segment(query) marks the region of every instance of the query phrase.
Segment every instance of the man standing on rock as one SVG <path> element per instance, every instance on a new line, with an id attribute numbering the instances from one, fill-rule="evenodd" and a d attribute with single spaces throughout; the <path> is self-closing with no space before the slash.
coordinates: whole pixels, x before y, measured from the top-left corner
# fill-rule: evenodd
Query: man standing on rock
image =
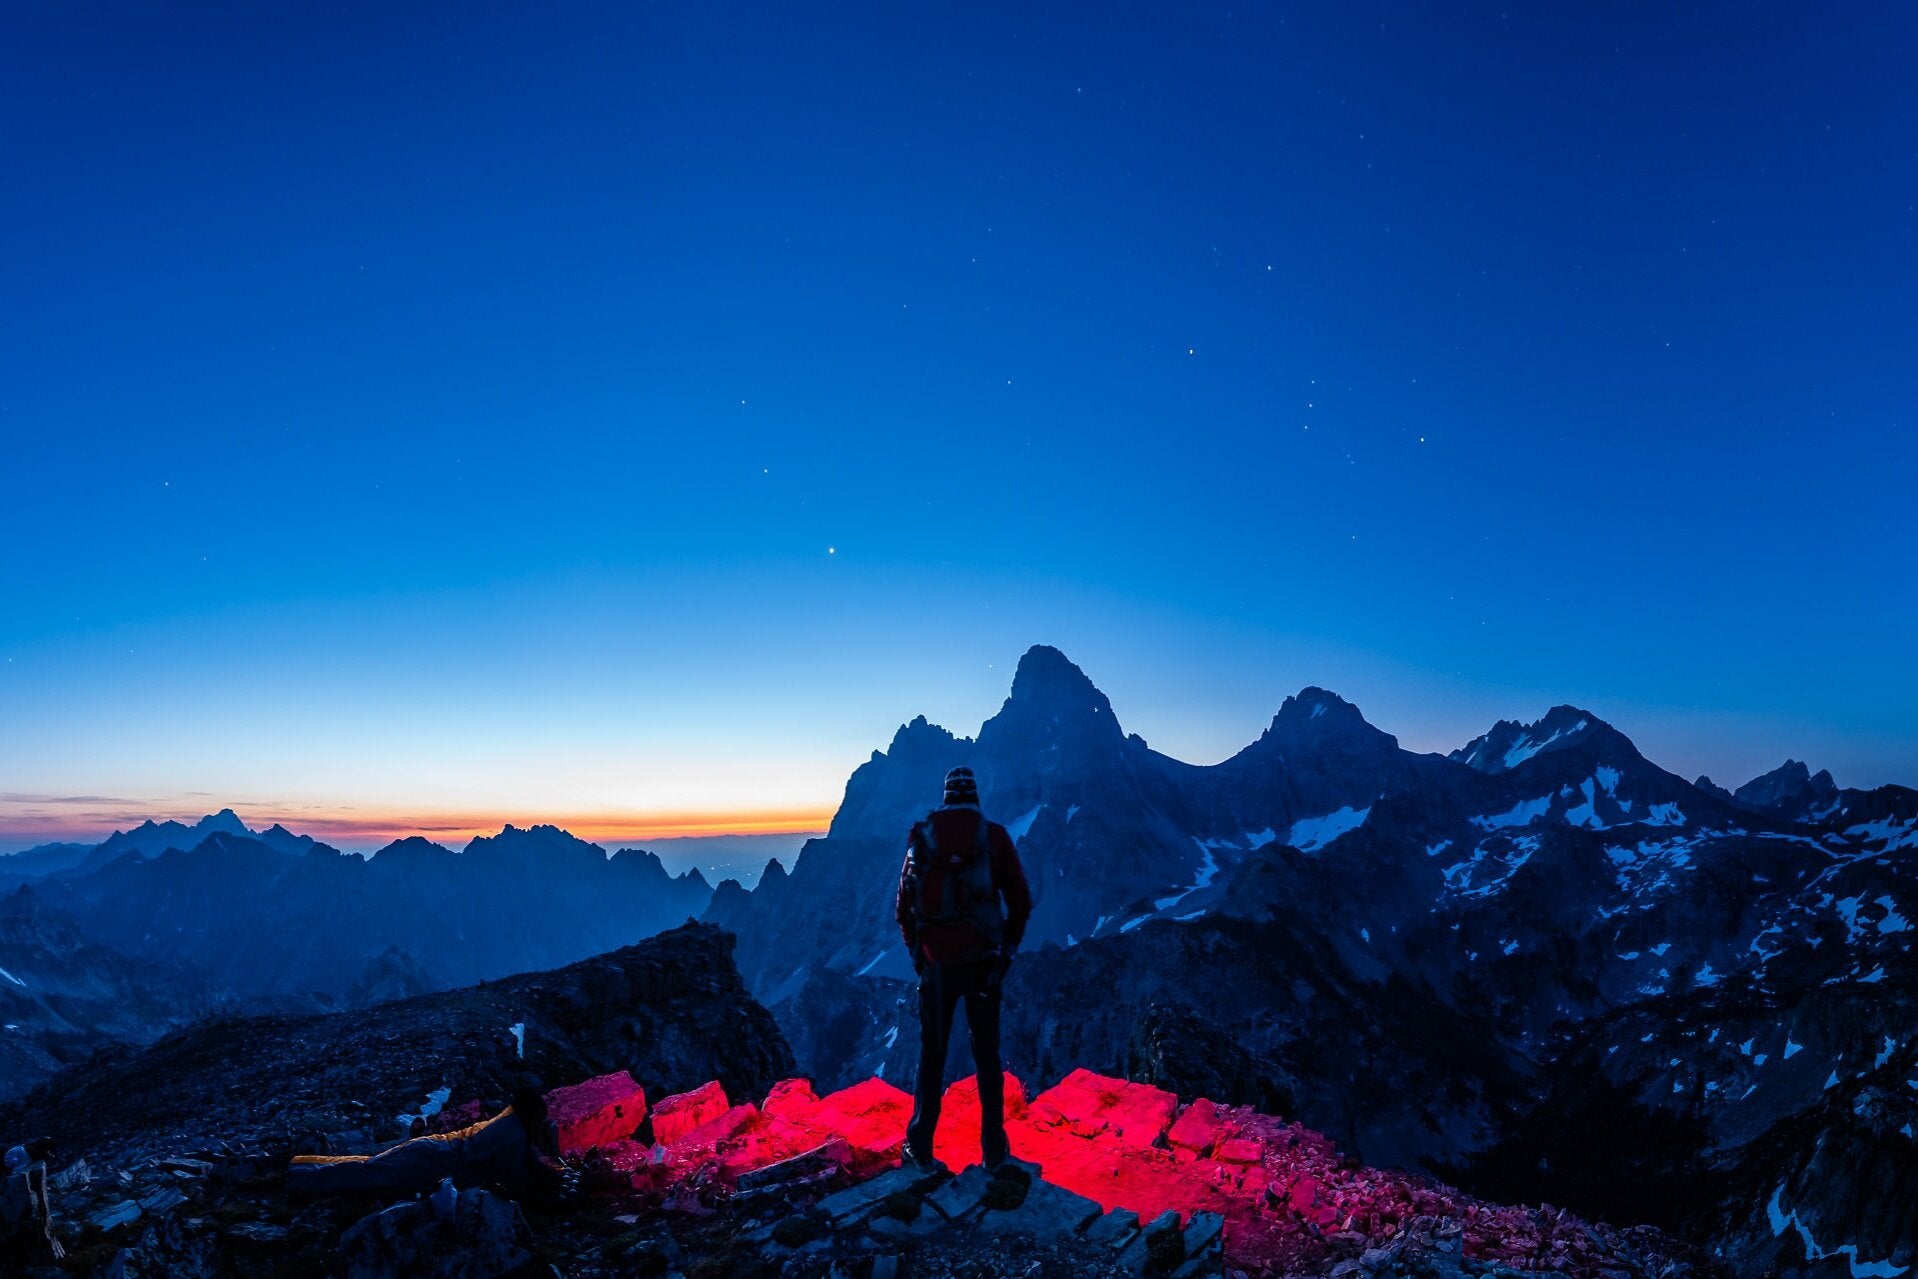
<path id="1" fill-rule="evenodd" d="M 909 1163 L 930 1168 L 944 1085 L 943 1073 L 956 1005 L 963 998 L 980 1099 L 982 1158 L 989 1168 L 997 1168 L 1008 1156 L 999 1034 L 1002 983 L 1031 913 L 1032 899 L 1013 840 L 1005 828 L 983 816 L 972 769 L 958 766 L 945 775 L 943 805 L 911 828 L 896 898 L 896 914 L 904 941 L 919 978 L 920 1053 L 913 1114 L 907 1130 L 904 1155 Z"/>

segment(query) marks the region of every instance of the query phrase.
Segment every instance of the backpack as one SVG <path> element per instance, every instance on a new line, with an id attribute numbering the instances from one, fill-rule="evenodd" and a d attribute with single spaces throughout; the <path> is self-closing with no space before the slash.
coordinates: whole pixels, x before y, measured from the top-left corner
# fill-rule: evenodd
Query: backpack
<path id="1" fill-rule="evenodd" d="M 970 924 L 994 947 L 999 946 L 1005 925 L 990 849 L 990 824 L 981 813 L 971 849 L 954 853 L 943 852 L 937 845 L 936 825 L 930 813 L 920 827 L 923 839 L 913 847 L 910 870 L 909 899 L 915 926 Z"/>

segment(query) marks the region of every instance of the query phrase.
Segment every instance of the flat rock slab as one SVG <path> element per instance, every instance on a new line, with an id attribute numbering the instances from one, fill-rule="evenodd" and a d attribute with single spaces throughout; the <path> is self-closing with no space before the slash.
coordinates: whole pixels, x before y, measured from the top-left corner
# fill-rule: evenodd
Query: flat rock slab
<path id="1" fill-rule="evenodd" d="M 1138 1213 L 1125 1209 L 1114 1209 L 1090 1225 L 1085 1232 L 1087 1239 L 1117 1248 L 1128 1242 L 1139 1229 L 1140 1221 Z"/>
<path id="2" fill-rule="evenodd" d="M 1206 1251 L 1217 1248 L 1221 1242 L 1223 1229 L 1223 1218 L 1219 1213 L 1202 1211 L 1194 1213 L 1188 1222 L 1184 1234 L 1184 1250 L 1187 1258 L 1196 1258 Z"/>
<path id="3" fill-rule="evenodd" d="M 908 1165 L 891 1170 L 822 1199 L 817 1206 L 838 1227 L 860 1220 L 872 1214 L 894 1193 L 920 1191 L 938 1173 L 930 1175 Z"/>
<path id="4" fill-rule="evenodd" d="M 927 1204 L 945 1222 L 958 1221 L 978 1208 L 987 1188 L 991 1183 L 991 1176 L 982 1165 L 975 1164 L 966 1168 L 928 1197 Z"/>
<path id="5" fill-rule="evenodd" d="M 835 1138 L 813 1148 L 772 1164 L 746 1172 L 738 1178 L 737 1187 L 742 1192 L 799 1180 L 821 1172 L 843 1168 L 852 1161 L 849 1144 L 843 1138 Z"/>
<path id="6" fill-rule="evenodd" d="M 1027 1233 L 1043 1239 L 1075 1234 L 1102 1216 L 1103 1206 L 1093 1200 L 1048 1182 L 1034 1181 L 1027 1190 L 1024 1202 L 1015 1208 L 988 1210 L 980 1220 L 980 1228 L 993 1233 Z"/>

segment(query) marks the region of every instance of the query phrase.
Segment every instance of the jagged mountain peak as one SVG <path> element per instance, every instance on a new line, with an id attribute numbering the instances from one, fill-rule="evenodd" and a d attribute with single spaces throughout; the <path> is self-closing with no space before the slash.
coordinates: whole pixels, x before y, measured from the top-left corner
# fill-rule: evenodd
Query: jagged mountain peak
<path id="1" fill-rule="evenodd" d="M 1717 784 L 1707 775 L 1701 774 L 1694 780 L 1693 785 L 1698 789 L 1718 799 L 1729 803 L 1734 800 L 1733 792 Z"/>
<path id="2" fill-rule="evenodd" d="M 1552 707 L 1541 719 L 1529 724 L 1514 720 L 1500 720 L 1487 732 L 1461 748 L 1450 753 L 1449 758 L 1485 773 L 1505 772 L 1540 754 L 1604 738 L 1630 745 L 1629 741 L 1608 723 L 1586 710 L 1566 703 Z"/>
<path id="3" fill-rule="evenodd" d="M 376 851 L 372 857 L 403 858 L 429 856 L 451 856 L 453 850 L 419 835 L 412 835 L 395 840 Z"/>
<path id="4" fill-rule="evenodd" d="M 1742 806 L 1756 811 L 1791 817 L 1804 816 L 1807 809 L 1832 803 L 1838 797 L 1839 789 L 1827 769 L 1812 775 L 1807 764 L 1788 758 L 1782 765 L 1747 782 L 1733 792 L 1733 800 Z"/>
<path id="5" fill-rule="evenodd" d="M 873 752 L 872 759 L 891 758 L 895 759 L 928 752 L 945 752 L 961 739 L 942 726 L 930 722 L 922 713 L 899 727 L 886 750 Z"/>
<path id="6" fill-rule="evenodd" d="M 1084 673 L 1058 649 L 1036 644 L 1020 658 L 1009 696 L 999 712 L 982 727 L 979 739 L 981 746 L 1015 740 L 1057 739 L 1061 735 L 1122 743 L 1124 736 L 1109 700 Z"/>
<path id="7" fill-rule="evenodd" d="M 1316 686 L 1307 686 L 1298 693 L 1285 699 L 1267 731 L 1267 735 L 1282 735 L 1304 730 L 1316 733 L 1362 731 L 1369 733 L 1382 733 L 1367 721 L 1358 707 L 1335 693 Z"/>
<path id="8" fill-rule="evenodd" d="M 231 807 L 224 807 L 213 814 L 205 816 L 196 824 L 195 829 L 209 831 L 222 831 L 232 834 L 245 835 L 251 833 Z"/>
<path id="9" fill-rule="evenodd" d="M 1010 697 L 1015 701 L 1080 701 L 1093 705 L 1104 704 L 1106 711 L 1111 710 L 1105 698 L 1082 669 L 1057 648 L 1046 645 L 1034 645 L 1024 653 L 1017 664 Z"/>
<path id="10" fill-rule="evenodd" d="M 476 837 L 467 844 L 464 853 L 470 855 L 477 851 L 533 851 L 590 849 L 601 857 L 605 855 L 603 849 L 555 825 L 540 823 L 523 829 L 507 822 L 498 835 Z"/>

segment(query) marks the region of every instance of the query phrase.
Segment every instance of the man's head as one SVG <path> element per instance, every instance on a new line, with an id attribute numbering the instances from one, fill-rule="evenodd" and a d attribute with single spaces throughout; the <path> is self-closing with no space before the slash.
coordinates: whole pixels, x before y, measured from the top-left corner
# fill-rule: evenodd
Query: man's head
<path id="1" fill-rule="evenodd" d="M 973 772 L 969 767 L 961 766 L 948 771 L 944 780 L 944 804 L 949 805 L 979 805 L 979 797 Z"/>

